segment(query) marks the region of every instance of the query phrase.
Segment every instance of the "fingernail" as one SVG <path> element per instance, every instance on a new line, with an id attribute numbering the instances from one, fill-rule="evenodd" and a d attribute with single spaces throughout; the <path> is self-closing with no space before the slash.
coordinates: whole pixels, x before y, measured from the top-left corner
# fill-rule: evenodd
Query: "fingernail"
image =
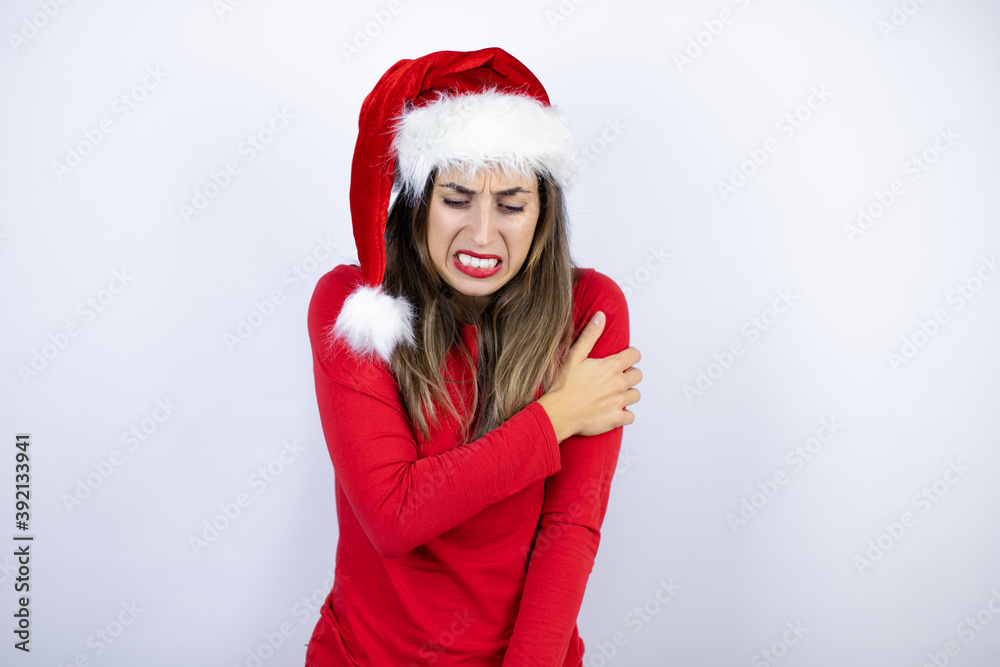
<path id="1" fill-rule="evenodd" d="M 604 321 L 604 316 L 603 312 L 599 312 L 592 318 L 592 322 L 599 327 Z"/>

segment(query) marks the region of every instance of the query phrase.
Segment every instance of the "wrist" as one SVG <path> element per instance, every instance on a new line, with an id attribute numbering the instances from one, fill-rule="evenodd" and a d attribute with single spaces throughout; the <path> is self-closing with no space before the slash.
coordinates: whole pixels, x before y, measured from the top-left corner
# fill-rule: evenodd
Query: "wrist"
<path id="1" fill-rule="evenodd" d="M 557 441 L 560 443 L 575 433 L 575 431 L 559 397 L 556 392 L 550 392 L 540 397 L 536 402 L 542 406 L 550 420 L 556 435 Z"/>

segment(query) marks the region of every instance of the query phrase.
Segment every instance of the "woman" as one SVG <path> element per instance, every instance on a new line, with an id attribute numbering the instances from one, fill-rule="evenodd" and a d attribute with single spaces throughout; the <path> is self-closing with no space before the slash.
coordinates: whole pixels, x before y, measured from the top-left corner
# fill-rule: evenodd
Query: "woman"
<path id="1" fill-rule="evenodd" d="M 639 352 L 628 344 L 628 311 L 621 289 L 602 273 L 573 266 L 569 252 L 563 192 L 574 174 L 575 143 L 565 117 L 550 105 L 543 87 L 524 65 L 499 48 L 468 52 L 439 52 L 394 64 L 364 101 L 352 170 L 351 209 L 360 266 L 340 265 L 319 280 L 308 311 L 319 412 L 335 472 L 338 539 L 335 580 L 307 649 L 307 666 L 496 665 L 580 666 L 584 649 L 575 622 L 596 553 L 624 425 L 635 421 L 627 406 L 639 401 Z M 393 188 L 399 191 L 386 217 Z"/>

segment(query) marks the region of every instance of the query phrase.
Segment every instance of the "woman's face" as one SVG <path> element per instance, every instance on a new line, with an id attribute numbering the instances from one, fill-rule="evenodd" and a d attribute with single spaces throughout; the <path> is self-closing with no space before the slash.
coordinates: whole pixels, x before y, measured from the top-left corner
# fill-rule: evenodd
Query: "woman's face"
<path id="1" fill-rule="evenodd" d="M 472 298 L 473 303 L 484 305 L 492 294 L 515 276 L 526 260 L 539 216 L 540 202 L 537 181 L 533 175 L 506 177 L 497 171 L 481 171 L 477 177 L 471 177 L 464 170 L 454 169 L 437 173 L 429 205 L 427 225 L 427 243 L 434 266 L 441 277 L 459 292 Z"/>

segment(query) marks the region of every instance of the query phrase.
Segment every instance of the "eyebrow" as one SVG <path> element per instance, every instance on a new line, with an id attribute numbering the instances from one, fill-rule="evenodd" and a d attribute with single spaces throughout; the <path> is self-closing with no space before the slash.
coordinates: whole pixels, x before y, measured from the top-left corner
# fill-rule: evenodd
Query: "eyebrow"
<path id="1" fill-rule="evenodd" d="M 474 190 L 467 188 L 456 183 L 446 183 L 437 185 L 440 187 L 451 189 L 461 194 L 470 195 L 474 195 L 479 194 Z M 532 192 L 519 186 L 509 189 L 491 193 L 500 196 L 512 196 L 518 194 L 529 194 Z"/>

